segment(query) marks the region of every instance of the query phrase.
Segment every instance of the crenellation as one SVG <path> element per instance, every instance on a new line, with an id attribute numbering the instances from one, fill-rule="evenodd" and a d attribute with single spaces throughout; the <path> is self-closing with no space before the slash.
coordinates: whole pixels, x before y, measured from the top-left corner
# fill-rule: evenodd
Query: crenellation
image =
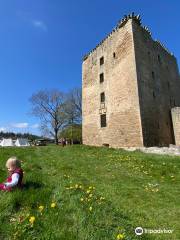
<path id="1" fill-rule="evenodd" d="M 161 46 L 166 52 L 172 56 L 174 56 L 174 54 L 167 49 L 164 44 L 162 44 L 159 40 L 155 40 L 155 42 Z"/>

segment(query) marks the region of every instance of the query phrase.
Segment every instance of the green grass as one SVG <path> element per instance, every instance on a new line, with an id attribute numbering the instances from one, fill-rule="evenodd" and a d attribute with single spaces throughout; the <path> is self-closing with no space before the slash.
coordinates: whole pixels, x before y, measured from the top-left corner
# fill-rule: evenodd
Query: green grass
<path id="1" fill-rule="evenodd" d="M 180 240 L 180 210 L 179 206 L 180 157 L 173 157 L 148 154 L 144 154 L 137 151 L 132 153 L 120 150 L 82 146 L 69 146 L 64 148 L 57 146 L 48 146 L 46 147 L 14 148 L 0 148 L 0 181 L 2 182 L 6 177 L 5 162 L 10 156 L 15 155 L 23 161 L 22 165 L 24 172 L 25 189 L 21 191 L 5 192 L 0 192 L 0 239 L 16 239 L 20 240 L 29 239 L 90 240 L 111 240 L 116 239 L 119 233 L 123 234 L 126 240 L 144 239 L 151 240 L 155 239 L 170 240 Z M 135 236 L 134 229 L 138 226 L 150 229 L 173 229 L 173 234 L 144 234 L 140 236 Z M 31 216 L 35 216 L 35 221 L 33 225 L 28 221 Z M 44 206 L 42 213 L 37 209 L 40 205 Z M 56 203 L 55 209 L 50 206 L 52 201 Z M 91 189 L 90 193 L 86 192 L 90 186 L 96 189 Z M 88 196 L 92 192 L 92 197 Z M 82 197 L 84 201 L 79 201 Z"/>

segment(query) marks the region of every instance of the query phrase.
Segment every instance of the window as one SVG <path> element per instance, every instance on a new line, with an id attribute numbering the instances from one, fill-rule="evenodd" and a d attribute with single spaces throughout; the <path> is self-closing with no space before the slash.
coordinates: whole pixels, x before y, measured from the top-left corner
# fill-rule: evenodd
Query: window
<path id="1" fill-rule="evenodd" d="M 101 116 L 100 114 L 101 127 L 106 127 L 106 114 L 102 114 Z"/>
<path id="2" fill-rule="evenodd" d="M 114 51 L 113 56 L 114 59 L 116 57 L 116 53 Z"/>
<path id="3" fill-rule="evenodd" d="M 152 78 L 154 79 L 155 78 L 155 74 L 152 70 Z"/>
<path id="4" fill-rule="evenodd" d="M 100 60 L 100 65 L 103 65 L 104 63 L 104 57 L 101 57 Z"/>
<path id="5" fill-rule="evenodd" d="M 105 101 L 105 93 L 103 91 L 100 95 L 101 104 L 102 103 L 106 102 Z"/>
<path id="6" fill-rule="evenodd" d="M 100 75 L 100 83 L 104 82 L 104 74 L 102 72 Z"/>
<path id="7" fill-rule="evenodd" d="M 154 90 L 153 93 L 153 97 L 155 100 L 156 96 Z"/>
<path id="8" fill-rule="evenodd" d="M 158 57 L 158 61 L 161 65 L 161 58 L 159 54 Z"/>

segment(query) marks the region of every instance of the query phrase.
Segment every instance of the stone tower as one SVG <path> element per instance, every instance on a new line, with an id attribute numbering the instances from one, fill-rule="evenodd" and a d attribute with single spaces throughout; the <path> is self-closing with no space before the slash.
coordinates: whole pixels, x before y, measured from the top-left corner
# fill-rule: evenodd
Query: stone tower
<path id="1" fill-rule="evenodd" d="M 176 58 L 158 41 L 153 40 L 150 32 L 147 27 L 142 26 L 140 17 L 133 14 L 124 17 L 107 37 L 101 42 L 88 54 L 83 59 L 82 99 L 83 125 L 83 144 L 98 146 L 107 145 L 111 147 L 127 147 L 132 146 L 136 147 L 147 146 L 166 146 L 175 142 L 171 114 L 171 109 L 180 105 L 180 78 Z"/>

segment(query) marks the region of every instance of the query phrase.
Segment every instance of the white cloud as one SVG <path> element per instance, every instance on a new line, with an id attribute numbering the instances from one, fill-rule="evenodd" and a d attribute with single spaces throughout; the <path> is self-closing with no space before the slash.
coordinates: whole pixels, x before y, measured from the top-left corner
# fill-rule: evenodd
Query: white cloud
<path id="1" fill-rule="evenodd" d="M 0 127 L 0 133 L 1 131 L 4 132 L 8 130 L 4 127 Z"/>
<path id="2" fill-rule="evenodd" d="M 20 128 L 24 129 L 22 128 L 26 128 L 30 125 L 27 123 L 15 123 L 11 124 L 11 127 L 18 128 L 22 129 Z"/>
<path id="3" fill-rule="evenodd" d="M 32 127 L 31 128 L 35 129 L 38 128 L 39 128 L 39 124 L 34 124 L 30 126 Z"/>
<path id="4" fill-rule="evenodd" d="M 32 20 L 32 22 L 33 26 L 40 29 L 44 31 L 47 31 L 47 27 L 45 23 L 43 21 L 39 20 Z"/>

